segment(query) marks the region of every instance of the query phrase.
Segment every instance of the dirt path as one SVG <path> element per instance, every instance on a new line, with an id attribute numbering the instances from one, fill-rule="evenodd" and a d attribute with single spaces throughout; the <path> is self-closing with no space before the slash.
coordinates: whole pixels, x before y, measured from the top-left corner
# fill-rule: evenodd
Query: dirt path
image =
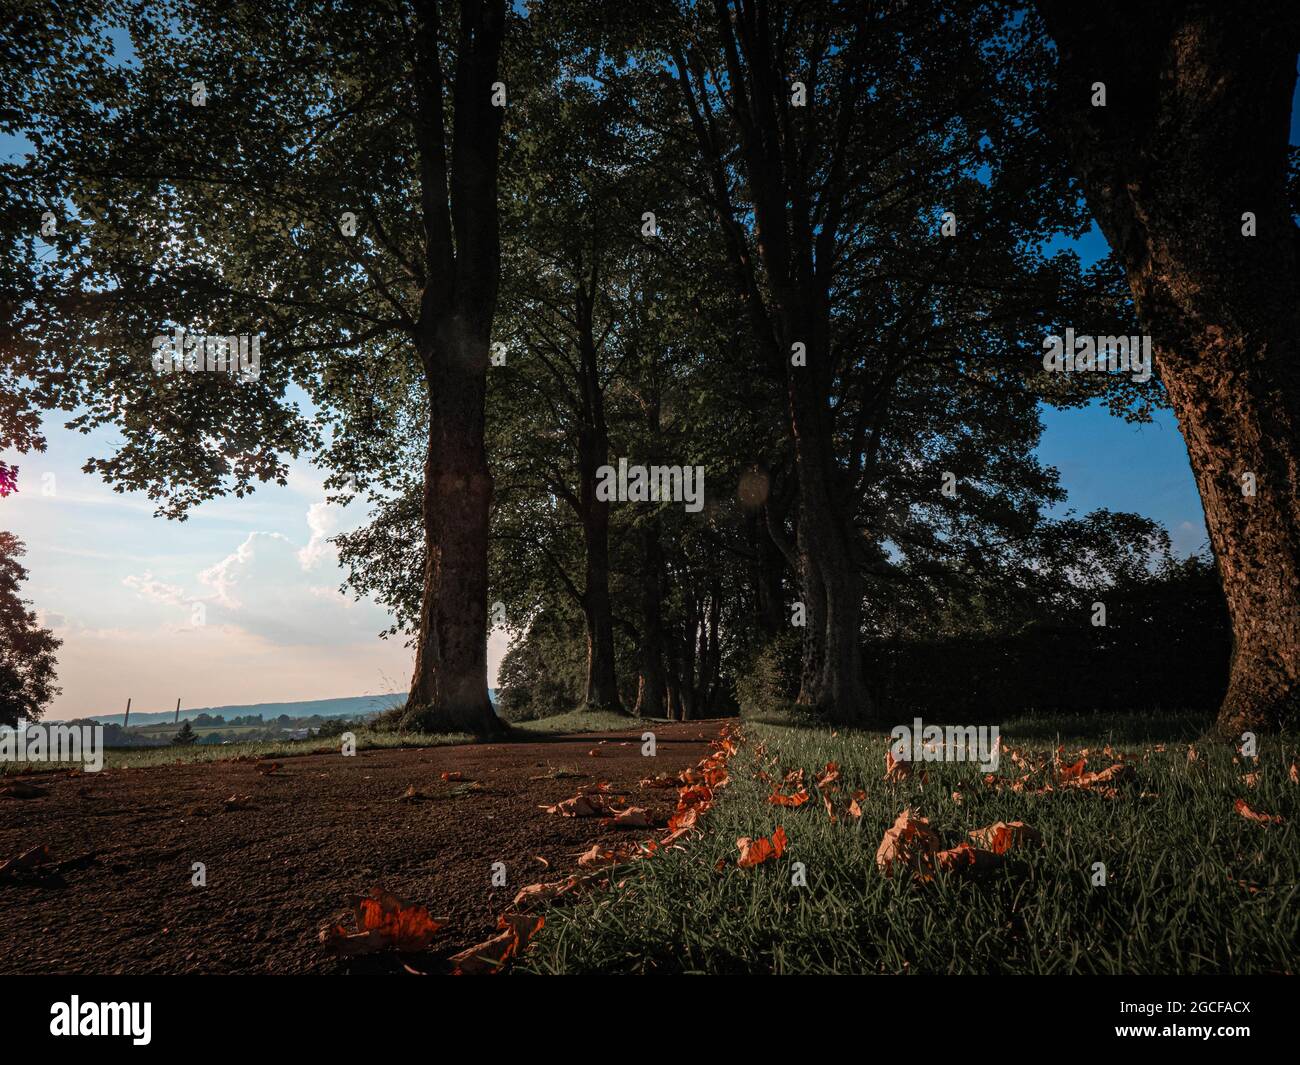
<path id="1" fill-rule="evenodd" d="M 279 771 L 263 776 L 264 763 L 230 762 L 25 778 L 51 790 L 44 798 L 0 800 L 0 862 L 46 843 L 55 862 L 95 857 L 40 880 L 0 880 L 0 973 L 289 973 L 402 972 L 402 962 L 394 955 L 338 960 L 325 953 L 316 940 L 319 928 L 348 909 L 349 897 L 378 884 L 450 921 L 421 967 L 437 971 L 438 960 L 488 937 L 520 886 L 575 871 L 577 856 L 594 842 L 644 838 L 652 833 L 601 828 L 599 820 L 550 816 L 540 809 L 602 779 L 665 822 L 677 793 L 637 787 L 645 776 L 674 773 L 706 756 L 716 723 L 656 724 L 657 757 L 641 756 L 640 731 L 578 735 L 533 742 L 317 755 L 282 759 Z M 221 802 L 232 794 L 252 797 L 247 809 L 225 810 Z M 507 886 L 491 886 L 493 862 L 506 862 Z M 207 887 L 192 887 L 192 865 L 206 865 Z M 410 785 L 430 798 L 414 802 L 398 801 Z M 442 772 L 460 773 L 473 784 L 442 781 Z"/>

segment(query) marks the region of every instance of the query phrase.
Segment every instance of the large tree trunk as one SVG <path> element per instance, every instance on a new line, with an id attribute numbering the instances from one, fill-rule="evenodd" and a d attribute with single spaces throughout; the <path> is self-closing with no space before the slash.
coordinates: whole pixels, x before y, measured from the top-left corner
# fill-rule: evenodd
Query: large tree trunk
<path id="1" fill-rule="evenodd" d="M 697 689 L 696 716 L 707 716 L 713 712 L 717 691 L 717 685 L 720 674 L 720 646 L 721 582 L 715 577 L 710 581 L 707 610 L 702 609 L 701 614 L 698 656 L 699 660 L 699 678 Z"/>
<path id="2" fill-rule="evenodd" d="M 426 559 L 419 639 L 407 712 L 409 723 L 425 729 L 482 734 L 505 730 L 489 701 L 487 686 L 487 554 L 488 518 L 493 485 L 482 443 L 488 340 L 461 321 L 442 323 L 428 359 L 428 391 L 431 415 L 423 500 L 426 537 Z"/>
<path id="3" fill-rule="evenodd" d="M 484 448 L 484 412 L 490 337 L 499 280 L 499 239 L 496 189 L 501 111 L 490 104 L 504 26 L 504 0 L 462 0 L 456 45 L 453 146 L 448 169 L 437 3 L 415 3 L 417 65 L 414 82 L 427 277 L 416 331 L 429 402 L 429 440 L 424 473 L 425 574 L 415 665 L 404 721 L 409 727 L 490 735 L 504 730 L 487 693 L 487 537 L 492 485 Z"/>
<path id="4" fill-rule="evenodd" d="M 785 609 L 783 578 L 785 566 L 784 556 L 767 531 L 764 506 L 751 508 L 745 515 L 745 529 L 754 558 L 750 568 L 750 582 L 752 587 L 754 624 L 767 640 L 777 635 L 789 622 Z"/>
<path id="5" fill-rule="evenodd" d="M 681 652 L 679 660 L 679 689 L 681 704 L 681 721 L 691 720 L 696 717 L 697 690 L 696 685 L 696 663 L 701 612 L 699 598 L 694 590 L 688 590 L 684 597 L 684 616 L 681 640 Z"/>
<path id="6" fill-rule="evenodd" d="M 1296 233 L 1286 192 L 1288 132 L 1300 36 L 1300 8 L 1292 0 L 1234 5 L 1214 3 L 1040 0 L 1041 9 L 1060 50 L 1060 92 L 1070 153 L 1094 216 L 1124 265 L 1143 328 L 1152 336 L 1155 359 L 1186 440 L 1230 612 L 1234 637 L 1229 684 L 1217 723 L 1224 734 L 1270 729 L 1295 719 L 1300 698 L 1300 282 Z M 1106 107 L 1090 106 L 1095 82 L 1106 84 Z M 1244 213 L 1251 212 L 1258 235 L 1243 235 Z"/>
<path id="7" fill-rule="evenodd" d="M 643 556 L 641 610 L 642 622 L 641 672 L 635 714 L 646 717 L 667 716 L 667 684 L 663 664 L 662 575 L 663 568 L 658 521 L 653 516 L 645 522 L 643 530 Z"/>
<path id="8" fill-rule="evenodd" d="M 583 529 L 586 552 L 585 574 L 586 590 L 582 606 L 586 625 L 588 657 L 584 704 L 588 708 L 621 712 L 616 679 L 612 609 L 609 590 L 608 529 L 608 504 L 596 502 Z"/>
<path id="9" fill-rule="evenodd" d="M 853 514 L 841 510 L 827 396 L 829 392 L 829 308 L 815 294 L 778 289 L 786 351 L 797 341 L 806 345 L 807 364 L 787 366 L 790 423 L 794 442 L 799 498 L 799 544 L 807 556 L 805 590 L 810 599 L 809 622 L 820 627 L 809 630 L 800 700 L 817 708 L 827 720 L 852 725 L 869 721 L 874 713 L 865 688 L 861 642 L 862 583 L 853 538 Z M 820 662 L 813 656 L 820 650 Z"/>
<path id="10" fill-rule="evenodd" d="M 582 423 L 579 429 L 578 451 L 579 493 L 585 552 L 585 584 L 583 607 L 587 633 L 588 663 L 584 704 L 586 708 L 622 712 L 617 686 L 612 612 L 609 588 L 609 501 L 597 499 L 598 470 L 609 462 L 609 447 L 597 353 L 592 331 L 593 297 L 580 291 L 576 303 L 576 315 L 579 326 L 580 385 L 582 397 Z"/>

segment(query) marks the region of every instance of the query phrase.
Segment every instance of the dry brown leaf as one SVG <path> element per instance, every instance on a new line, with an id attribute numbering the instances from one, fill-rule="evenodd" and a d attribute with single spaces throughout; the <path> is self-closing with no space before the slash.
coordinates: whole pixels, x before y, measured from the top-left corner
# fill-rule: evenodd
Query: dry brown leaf
<path id="1" fill-rule="evenodd" d="M 768 800 L 770 804 L 791 807 L 798 807 L 809 801 L 810 795 L 806 789 L 801 784 L 796 791 L 790 794 L 784 794 L 774 789 Z"/>
<path id="2" fill-rule="evenodd" d="M 1038 831 L 1020 821 L 1007 822 L 999 821 L 991 825 L 971 831 L 968 834 L 978 846 L 994 854 L 1001 855 L 1015 847 L 1031 844 L 1037 845 L 1042 843 L 1042 838 Z"/>
<path id="3" fill-rule="evenodd" d="M 1058 767 L 1058 781 L 1063 782 L 1079 779 L 1083 777 L 1086 764 L 1086 758 L 1080 757 L 1078 761 L 1071 765 L 1063 764 Z"/>
<path id="4" fill-rule="evenodd" d="M 618 856 L 613 850 L 601 848 L 599 844 L 593 844 L 591 848 L 578 857 L 578 866 L 586 868 L 615 864 L 620 860 Z"/>
<path id="5" fill-rule="evenodd" d="M 750 868 L 767 861 L 780 858 L 786 848 L 787 838 L 783 827 L 778 826 L 770 838 L 761 838 L 753 841 L 748 837 L 740 837 L 737 842 L 740 853 L 737 863 L 740 868 Z"/>
<path id="6" fill-rule="evenodd" d="M 892 751 L 887 751 L 885 756 L 886 768 L 884 779 L 891 783 L 904 783 L 912 776 L 912 768 L 911 763 L 905 760 L 895 758 Z"/>
<path id="7" fill-rule="evenodd" d="M 542 808 L 551 814 L 558 814 L 565 817 L 589 817 L 606 816 L 609 811 L 604 800 L 580 793 L 555 805 Z"/>
<path id="8" fill-rule="evenodd" d="M 610 812 L 613 816 L 605 819 L 604 824 L 618 828 L 648 828 L 653 826 L 646 808 L 631 806 L 621 810 L 611 807 Z"/>
<path id="9" fill-rule="evenodd" d="M 670 834 L 659 841 L 662 846 L 672 842 L 696 827 L 700 811 L 698 807 L 690 807 L 685 809 L 679 809 L 670 819 L 667 826 Z"/>
<path id="10" fill-rule="evenodd" d="M 534 883 L 521 888 L 514 898 L 513 905 L 518 908 L 533 904 L 547 903 L 577 886 L 581 880 L 576 876 L 571 876 L 559 881 Z"/>
<path id="11" fill-rule="evenodd" d="M 886 830 L 876 854 L 876 864 L 887 877 L 891 877 L 898 866 L 910 868 L 915 872 L 927 872 L 932 856 L 943 849 L 941 840 L 926 818 L 921 817 L 910 807 L 899 814 L 891 828 Z"/>
<path id="12" fill-rule="evenodd" d="M 1240 816 L 1260 824 L 1279 824 L 1283 823 L 1282 815 L 1271 815 L 1255 811 L 1241 798 L 1235 800 L 1234 809 Z"/>
<path id="13" fill-rule="evenodd" d="M 350 934 L 342 924 L 337 923 L 319 933 L 321 943 L 334 952 L 348 956 L 373 952 L 390 948 L 405 952 L 423 951 L 444 924 L 432 918 L 425 907 L 407 903 L 381 888 L 373 887 L 368 897 L 360 897 L 355 902 L 353 912 L 356 930 Z"/>
<path id="14" fill-rule="evenodd" d="M 506 914 L 498 918 L 498 927 L 502 930 L 497 936 L 452 956 L 449 960 L 455 963 L 455 975 L 488 975 L 500 972 L 508 960 L 519 955 L 535 933 L 544 926 L 544 917 L 521 914 Z"/>
<path id="15" fill-rule="evenodd" d="M 967 843 L 961 843 L 955 847 L 936 852 L 933 859 L 935 867 L 951 873 L 961 873 L 978 874 L 1000 865 L 1003 860 L 1001 855 L 992 851 L 978 849 Z M 915 874 L 922 880 L 931 879 L 924 866 Z"/>
<path id="16" fill-rule="evenodd" d="M 1099 772 L 1084 772 L 1077 776 L 1059 782 L 1062 788 L 1085 790 L 1099 794 L 1107 798 L 1117 798 L 1116 785 L 1134 783 L 1137 779 L 1137 770 L 1129 763 L 1117 763 Z"/>

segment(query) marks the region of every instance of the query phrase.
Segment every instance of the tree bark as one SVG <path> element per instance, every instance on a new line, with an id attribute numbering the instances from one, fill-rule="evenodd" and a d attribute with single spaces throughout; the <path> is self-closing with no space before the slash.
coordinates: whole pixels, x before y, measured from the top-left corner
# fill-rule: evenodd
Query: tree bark
<path id="1" fill-rule="evenodd" d="M 1300 297 L 1297 238 L 1286 191 L 1288 132 L 1300 37 L 1300 7 L 1270 0 L 1244 5 L 1202 3 L 1040 0 L 1040 8 L 1060 51 L 1061 112 L 1071 158 L 1097 222 L 1125 267 L 1138 314 L 1186 440 L 1231 617 L 1234 641 L 1227 692 L 1217 722 L 1223 735 L 1273 729 L 1295 720 L 1300 703 Z M 1106 107 L 1090 106 L 1095 82 L 1106 84 Z M 1257 236 L 1243 235 L 1245 212 L 1253 213 Z"/>
<path id="2" fill-rule="evenodd" d="M 667 686 L 663 662 L 662 581 L 663 564 L 658 522 L 652 517 L 646 521 L 643 531 L 643 557 L 641 605 L 642 624 L 641 671 L 635 714 L 645 717 L 667 716 Z"/>
<path id="3" fill-rule="evenodd" d="M 504 2 L 461 1 L 453 95 L 455 110 L 451 167 L 447 165 L 437 2 L 417 2 L 415 90 L 427 277 L 416 331 L 429 405 L 429 436 L 424 475 L 425 573 L 415 665 L 404 721 L 408 726 L 431 730 L 494 734 L 506 730 L 489 701 L 487 686 L 487 536 L 493 484 L 484 448 L 484 415 L 490 336 L 499 279 L 499 241 L 497 207 L 497 164 L 501 111 L 490 104 L 504 26 Z"/>
<path id="4" fill-rule="evenodd" d="M 621 712 L 617 686 L 614 647 L 613 620 L 609 588 L 608 504 L 593 499 L 584 524 L 585 564 L 585 593 L 583 599 L 583 609 L 586 626 L 588 657 L 584 703 L 587 708 Z M 589 490 L 584 476 L 583 495 Z M 594 492 L 595 479 L 593 475 L 590 490 Z"/>
<path id="5" fill-rule="evenodd" d="M 591 293 L 579 292 L 575 307 L 579 331 L 579 380 L 582 402 L 578 449 L 579 493 L 585 552 L 585 577 L 583 607 L 587 630 L 588 662 L 584 704 L 588 708 L 622 713 L 617 684 L 612 611 L 609 588 L 609 502 L 597 498 L 598 469 L 609 462 L 609 442 L 592 320 L 595 288 L 594 265 Z"/>
<path id="6" fill-rule="evenodd" d="M 745 526 L 749 544 L 754 554 L 754 560 L 750 568 L 750 579 L 753 597 L 754 622 L 757 629 L 767 639 L 774 637 L 788 624 L 785 608 L 783 580 L 785 565 L 784 557 L 767 530 L 764 505 L 750 510 L 745 514 Z"/>

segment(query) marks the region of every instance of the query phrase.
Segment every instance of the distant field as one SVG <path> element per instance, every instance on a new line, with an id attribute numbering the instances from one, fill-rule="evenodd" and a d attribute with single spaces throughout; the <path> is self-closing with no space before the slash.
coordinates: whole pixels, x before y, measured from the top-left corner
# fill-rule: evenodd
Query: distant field
<path id="1" fill-rule="evenodd" d="M 283 740 L 204 745 L 174 745 L 140 748 L 110 748 L 105 751 L 104 768 L 134 768 L 181 763 L 216 762 L 241 757 L 288 757 L 339 749 L 341 742 L 338 736 L 304 740 Z M 570 713 L 520 724 L 515 727 L 515 739 L 573 732 L 607 731 L 635 727 L 642 719 L 601 712 L 574 711 Z M 475 742 L 472 736 L 456 733 L 382 733 L 360 728 L 355 733 L 358 749 L 442 746 Z M 42 763 L 38 764 L 6 762 L 0 764 L 0 776 L 22 772 L 79 768 L 80 763 Z M 161 732 L 174 734 L 177 726 L 169 726 Z M 150 734 L 158 734 L 158 726 L 149 726 Z"/>
<path id="2" fill-rule="evenodd" d="M 256 725 L 246 725 L 194 726 L 191 722 L 194 734 L 201 737 L 217 733 L 224 734 L 237 733 L 248 733 L 262 730 L 268 727 L 268 724 Z M 138 728 L 129 728 L 129 732 L 153 738 L 165 738 L 173 736 L 179 731 L 181 725 L 167 723 L 149 725 Z"/>

